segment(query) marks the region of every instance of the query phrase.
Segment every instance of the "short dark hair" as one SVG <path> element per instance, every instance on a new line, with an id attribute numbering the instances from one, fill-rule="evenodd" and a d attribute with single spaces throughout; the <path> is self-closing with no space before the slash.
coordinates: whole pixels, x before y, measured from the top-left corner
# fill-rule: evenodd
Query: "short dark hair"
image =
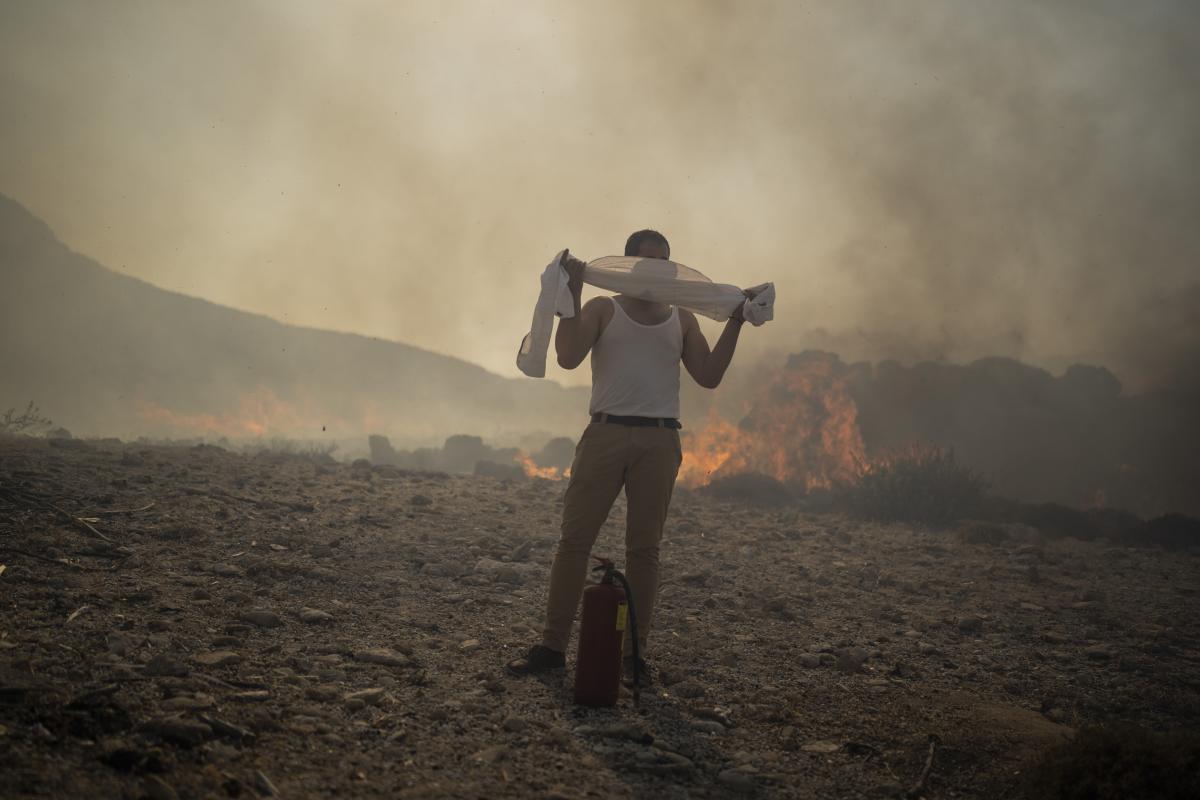
<path id="1" fill-rule="evenodd" d="M 631 234 L 627 240 L 624 251 L 625 256 L 635 256 L 639 255 L 641 244 L 646 241 L 660 244 L 666 247 L 669 253 L 670 245 L 666 238 L 660 232 L 650 229 L 644 229 Z"/>

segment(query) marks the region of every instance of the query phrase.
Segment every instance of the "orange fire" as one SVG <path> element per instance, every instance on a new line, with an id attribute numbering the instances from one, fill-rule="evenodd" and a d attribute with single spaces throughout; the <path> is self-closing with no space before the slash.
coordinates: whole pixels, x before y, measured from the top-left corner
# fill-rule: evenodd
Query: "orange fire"
<path id="1" fill-rule="evenodd" d="M 340 423 L 340 420 L 324 420 L 283 400 L 271 389 L 260 386 L 253 391 L 241 397 L 236 411 L 219 414 L 206 413 L 190 414 L 176 412 L 151 401 L 141 400 L 139 410 L 143 418 L 173 433 L 180 432 L 192 435 L 236 438 L 302 434 L 313 435 L 332 423 Z"/>
<path id="2" fill-rule="evenodd" d="M 541 478 L 551 480 L 561 480 L 570 476 L 570 469 L 560 470 L 552 466 L 544 467 L 539 466 L 530 456 L 523 451 L 518 451 L 515 459 L 520 465 L 524 471 L 527 477 L 536 478 Z"/>
<path id="3" fill-rule="evenodd" d="M 750 409 L 740 424 L 734 425 L 713 414 L 704 428 L 685 437 L 683 462 L 679 474 L 680 485 L 691 488 L 705 485 L 716 479 L 744 472 L 761 472 L 785 483 L 801 486 L 808 490 L 856 480 L 861 475 L 868 461 L 857 422 L 857 407 L 849 388 L 849 380 L 832 354 L 807 353 L 791 360 L 765 383 L 751 402 Z"/>

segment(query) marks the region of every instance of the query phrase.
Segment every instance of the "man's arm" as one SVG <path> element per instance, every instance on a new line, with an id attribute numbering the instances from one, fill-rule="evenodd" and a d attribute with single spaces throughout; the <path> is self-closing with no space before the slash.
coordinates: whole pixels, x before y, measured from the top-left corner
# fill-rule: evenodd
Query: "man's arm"
<path id="1" fill-rule="evenodd" d="M 582 279 L 584 263 L 571 257 L 568 252 L 563 255 L 563 265 L 569 276 L 568 287 L 572 295 L 575 315 L 570 318 L 560 318 L 555 337 L 555 349 L 559 365 L 565 369 L 574 369 L 582 362 L 598 339 L 602 329 L 602 311 L 600 298 L 594 298 L 581 308 Z"/>
<path id="2" fill-rule="evenodd" d="M 710 350 L 708 343 L 695 317 L 691 312 L 680 309 L 680 313 L 684 320 L 684 335 L 682 359 L 684 366 L 697 384 L 704 388 L 714 389 L 720 384 L 733 356 L 742 325 L 744 322 L 739 313 L 728 320 L 714 349 Z"/>
<path id="3" fill-rule="evenodd" d="M 729 318 L 715 347 L 710 351 L 708 343 L 701 330 L 695 316 L 692 312 L 680 308 L 680 313 L 684 320 L 684 338 L 682 359 L 685 367 L 697 384 L 704 388 L 714 389 L 720 384 L 734 354 L 741 328 L 745 321 L 743 314 L 743 306 L 739 306 Z M 753 299 L 755 293 L 750 290 L 743 290 L 748 298 Z"/>

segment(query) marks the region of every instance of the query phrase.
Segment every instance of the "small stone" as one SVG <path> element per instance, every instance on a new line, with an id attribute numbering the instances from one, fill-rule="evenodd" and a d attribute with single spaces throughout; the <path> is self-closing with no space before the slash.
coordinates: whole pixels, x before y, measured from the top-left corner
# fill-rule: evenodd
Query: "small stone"
<path id="1" fill-rule="evenodd" d="M 936 654 L 938 650 L 936 646 L 928 642 L 919 642 L 917 646 L 920 654 L 928 656 Z"/>
<path id="2" fill-rule="evenodd" d="M 459 649 L 464 652 L 472 652 L 479 649 L 481 646 L 481 642 L 476 639 L 469 639 L 464 641 L 459 645 Z"/>
<path id="3" fill-rule="evenodd" d="M 837 752 L 841 749 L 841 745 L 833 742 L 825 741 L 813 741 L 801 746 L 802 751 L 826 754 Z"/>
<path id="4" fill-rule="evenodd" d="M 853 674 L 863 671 L 863 666 L 869 657 L 869 653 L 863 647 L 849 647 L 838 651 L 836 654 L 837 659 L 836 664 L 838 669 L 847 674 Z"/>
<path id="5" fill-rule="evenodd" d="M 344 699 L 348 704 L 356 701 L 360 702 L 364 705 L 376 705 L 385 697 L 385 688 L 374 687 L 349 693 L 345 695 Z"/>
<path id="6" fill-rule="evenodd" d="M 509 716 L 503 722 L 504 729 L 513 733 L 523 733 L 528 730 L 529 724 L 526 720 L 519 717 Z"/>
<path id="7" fill-rule="evenodd" d="M 216 564 L 209 570 L 214 574 L 223 577 L 237 577 L 244 574 L 244 570 L 237 566 L 228 564 Z"/>
<path id="8" fill-rule="evenodd" d="M 1043 607 L 1033 603 L 1027 602 L 1021 602 L 1019 605 L 1020 609 L 1038 612 L 1046 610 Z"/>
<path id="9" fill-rule="evenodd" d="M 956 625 L 959 631 L 965 633 L 976 632 L 982 629 L 983 621 L 979 616 L 969 615 L 958 619 Z"/>
<path id="10" fill-rule="evenodd" d="M 686 680 L 676 684 L 671 687 L 672 693 L 682 698 L 689 699 L 703 697 L 706 693 L 705 687 L 692 680 Z"/>
<path id="11" fill-rule="evenodd" d="M 300 610 L 299 619 L 306 624 L 314 624 L 329 623 L 334 621 L 334 616 L 322 610 L 305 607 Z"/>
<path id="12" fill-rule="evenodd" d="M 235 652 L 222 650 L 201 654 L 194 657 L 194 661 L 199 664 L 205 666 L 225 666 L 239 663 L 241 660 L 241 656 Z"/>
<path id="13" fill-rule="evenodd" d="M 190 672 L 190 668 L 183 662 L 163 654 L 158 654 L 151 658 L 144 668 L 144 674 L 159 677 L 186 677 Z"/>
<path id="14" fill-rule="evenodd" d="M 819 654 L 807 653 L 799 655 L 799 662 L 801 667 L 808 668 L 818 668 L 821 664 L 821 659 Z"/>
<path id="15" fill-rule="evenodd" d="M 756 787 L 756 783 L 753 774 L 737 769 L 728 769 L 720 772 L 717 777 L 718 782 L 724 786 L 737 792 L 748 793 L 755 791 Z"/>
<path id="16" fill-rule="evenodd" d="M 240 702 L 262 702 L 270 699 L 271 695 L 269 691 L 265 690 L 251 690 L 231 694 L 228 699 Z"/>
<path id="17" fill-rule="evenodd" d="M 1092 660 L 1107 660 L 1113 657 L 1113 653 L 1111 649 L 1105 645 L 1095 645 L 1085 648 L 1084 652 L 1087 657 Z"/>
<path id="18" fill-rule="evenodd" d="M 145 729 L 156 734 L 165 740 L 188 747 L 198 745 L 213 736 L 212 728 L 208 725 L 198 721 L 173 716 L 151 720 L 144 725 Z"/>
<path id="19" fill-rule="evenodd" d="M 273 612 L 262 609 L 255 609 L 242 613 L 239 617 L 241 620 L 262 628 L 269 628 L 282 626 L 283 623 L 279 616 Z"/>
<path id="20" fill-rule="evenodd" d="M 506 746 L 502 745 L 495 745 L 474 753 L 471 758 L 474 762 L 485 764 L 491 764 L 502 760 L 507 757 L 508 750 Z"/>
<path id="21" fill-rule="evenodd" d="M 206 589 L 202 587 L 198 587 L 192 593 L 192 599 L 204 601 L 213 599 L 211 593 Z"/>
<path id="22" fill-rule="evenodd" d="M 719 722 L 712 720 L 693 720 L 690 724 L 693 729 L 702 733 L 715 734 L 722 734 L 726 732 L 726 728 Z"/>
<path id="23" fill-rule="evenodd" d="M 210 708 L 215 704 L 214 698 L 209 695 L 200 694 L 195 696 L 187 695 L 181 695 L 164 700 L 161 705 L 162 710 L 169 712 L 192 711 Z"/>
<path id="24" fill-rule="evenodd" d="M 408 658 L 387 648 L 372 649 L 353 652 L 353 658 L 357 661 L 367 663 L 373 663 L 391 667 L 401 667 L 408 666 L 410 662 Z"/>

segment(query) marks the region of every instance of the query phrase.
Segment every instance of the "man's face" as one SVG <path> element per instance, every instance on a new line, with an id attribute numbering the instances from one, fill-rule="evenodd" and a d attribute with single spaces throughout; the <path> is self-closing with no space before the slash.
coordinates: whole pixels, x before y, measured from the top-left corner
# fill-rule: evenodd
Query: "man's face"
<path id="1" fill-rule="evenodd" d="M 638 257 L 668 260 L 670 256 L 669 247 L 661 243 L 648 240 L 644 240 L 639 243 Z"/>

